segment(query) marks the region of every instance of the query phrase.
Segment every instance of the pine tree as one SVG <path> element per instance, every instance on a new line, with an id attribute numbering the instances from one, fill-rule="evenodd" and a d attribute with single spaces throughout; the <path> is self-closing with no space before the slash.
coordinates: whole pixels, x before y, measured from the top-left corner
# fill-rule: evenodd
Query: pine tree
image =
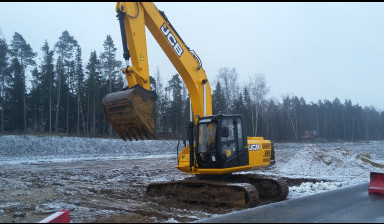
<path id="1" fill-rule="evenodd" d="M 96 135 L 96 130 L 99 130 L 97 125 L 101 122 L 96 122 L 100 117 L 102 113 L 102 109 L 101 100 L 105 93 L 102 89 L 101 71 L 101 63 L 97 56 L 96 51 L 91 52 L 89 61 L 86 67 L 87 71 L 88 79 L 86 80 L 87 90 L 87 123 L 90 124 L 88 131 L 94 136 Z"/>
<path id="2" fill-rule="evenodd" d="M 167 112 L 168 105 L 169 103 L 165 93 L 165 88 L 163 88 L 163 85 L 158 66 L 156 72 L 154 79 L 155 77 L 155 85 L 153 89 L 156 92 L 157 98 L 155 105 L 155 113 L 156 121 L 155 119 L 156 126 L 155 124 L 156 130 L 156 135 L 158 136 L 168 131 L 167 127 L 169 124 L 167 121 Z"/>
<path id="3" fill-rule="evenodd" d="M 26 96 L 27 92 L 26 87 L 27 83 L 26 82 L 26 70 L 28 66 L 32 66 L 36 65 L 36 64 L 33 58 L 37 57 L 37 53 L 33 52 L 32 48 L 31 47 L 25 40 L 22 35 L 16 32 L 15 33 L 11 42 L 11 48 L 10 53 L 12 57 L 18 59 L 22 69 L 21 70 L 22 84 L 23 82 L 22 87 L 18 90 L 22 92 L 23 96 L 22 103 L 22 124 L 23 122 L 22 130 L 26 132 L 27 126 L 27 111 Z"/>
<path id="4" fill-rule="evenodd" d="M 213 92 L 212 97 L 212 108 L 213 114 L 224 113 L 224 112 L 228 106 L 227 107 L 227 102 L 225 99 L 225 97 L 221 87 L 221 83 L 217 81 L 215 89 Z"/>
<path id="5" fill-rule="evenodd" d="M 121 71 L 120 71 L 122 63 L 121 61 L 116 60 L 116 52 L 117 48 L 116 48 L 112 39 L 110 35 L 107 35 L 107 37 L 103 44 L 104 50 L 101 54 L 100 57 L 103 74 L 106 79 L 106 84 L 107 84 L 106 88 L 108 93 L 114 92 L 121 89 L 123 83 L 121 83 L 122 79 L 119 78 L 119 74 L 121 74 Z M 112 128 L 105 119 L 105 124 L 109 127 L 108 130 L 109 135 L 112 135 L 113 131 Z"/>
<path id="6" fill-rule="evenodd" d="M 181 83 L 181 81 L 178 74 L 175 74 L 169 82 L 169 86 L 168 86 L 172 92 L 172 99 L 169 110 L 171 128 L 174 137 L 175 137 L 179 130 L 179 129 L 182 125 L 182 110 L 183 104 L 181 92 L 182 88 Z"/>
<path id="7" fill-rule="evenodd" d="M 281 116 L 279 112 L 279 109 L 274 100 L 270 100 L 267 104 L 268 105 L 264 116 L 265 120 L 265 133 L 262 135 L 265 136 L 267 140 L 268 139 L 273 140 L 277 140 L 279 135 L 280 118 Z"/>
<path id="8" fill-rule="evenodd" d="M 23 72 L 23 68 L 18 59 L 17 58 L 13 58 L 10 66 L 9 71 L 11 75 L 11 80 L 9 88 L 9 91 L 7 91 L 8 96 L 5 98 L 9 99 L 4 105 L 4 110 L 8 111 L 6 120 L 10 121 L 8 124 L 10 129 L 10 130 L 17 131 L 23 131 L 24 129 L 23 121 L 24 121 L 23 107 L 24 103 L 24 96 L 23 90 L 24 85 Z"/>
<path id="9" fill-rule="evenodd" d="M 239 97 L 234 101 L 233 108 L 231 112 L 233 114 L 244 114 L 245 109 L 244 104 L 243 95 L 244 94 L 240 93 Z"/>
<path id="10" fill-rule="evenodd" d="M 251 134 L 252 132 L 252 124 L 251 126 L 249 122 L 252 120 L 252 108 L 250 95 L 247 87 L 243 87 L 243 91 L 244 105 L 244 109 L 243 114 L 247 123 L 247 133 Z"/>
<path id="11" fill-rule="evenodd" d="M 0 39 L 0 97 L 1 117 L 1 132 L 5 131 L 4 130 L 4 109 L 5 109 L 4 105 L 6 100 L 5 97 L 5 93 L 7 85 L 9 85 L 10 80 L 10 76 L 8 71 L 9 62 L 8 64 L 9 51 L 8 46 L 5 39 Z"/>
<path id="12" fill-rule="evenodd" d="M 55 68 L 57 76 L 56 77 L 56 88 L 57 94 L 56 99 L 55 114 L 55 118 L 54 131 L 57 132 L 59 131 L 59 115 L 61 114 L 60 111 L 62 111 L 61 106 L 62 96 L 63 88 L 63 80 L 65 80 L 64 71 L 64 66 L 63 62 L 62 57 L 60 54 L 56 62 L 56 68 Z"/>
<path id="13" fill-rule="evenodd" d="M 116 48 L 112 39 L 110 35 L 107 35 L 107 37 L 103 44 L 104 50 L 101 54 L 100 57 L 102 68 L 103 73 L 107 80 L 108 86 L 108 93 L 114 92 L 121 89 L 123 87 L 121 81 L 123 80 L 119 79 L 121 72 L 121 70 L 122 62 L 116 59 L 116 52 L 117 48 Z"/>
<path id="14" fill-rule="evenodd" d="M 27 95 L 28 99 L 27 104 L 29 109 L 31 110 L 29 114 L 29 118 L 27 119 L 31 120 L 30 125 L 31 123 L 31 130 L 35 132 L 37 132 L 41 131 L 42 127 L 42 121 L 44 118 L 43 107 L 44 109 L 44 96 L 47 95 L 43 93 L 41 86 L 40 87 L 41 82 L 40 82 L 42 74 L 38 71 L 37 67 L 36 66 L 32 72 L 33 81 L 32 79 L 32 87 L 30 93 Z"/>
<path id="15" fill-rule="evenodd" d="M 69 130 L 69 114 L 70 102 L 74 101 L 71 93 L 76 92 L 76 86 L 74 82 L 75 78 L 74 69 L 75 66 L 73 62 L 76 48 L 78 44 L 74 37 L 70 35 L 68 31 L 64 30 L 59 38 L 54 47 L 56 52 L 59 56 L 57 60 L 56 67 L 58 67 L 57 72 L 57 94 L 55 126 L 55 132 L 61 127 L 62 129 L 65 125 L 67 133 Z M 66 112 L 65 116 L 61 117 L 59 122 L 59 116 Z M 59 126 L 60 122 L 63 123 Z"/>
<path id="16" fill-rule="evenodd" d="M 54 60 L 53 55 L 54 57 L 54 51 L 50 49 L 47 39 L 41 49 L 43 53 L 43 58 L 42 62 L 40 66 L 41 70 L 41 75 L 38 77 L 36 77 L 36 82 L 37 88 L 41 93 L 40 99 L 42 100 L 41 104 L 43 108 L 42 109 L 42 116 L 44 116 L 43 123 L 43 130 L 51 133 L 52 129 L 52 106 L 54 87 L 53 89 L 54 77 Z"/>
<path id="17" fill-rule="evenodd" d="M 75 75 L 77 80 L 76 84 L 77 106 L 77 114 L 76 119 L 77 117 L 76 128 L 76 133 L 79 134 L 80 132 L 80 121 L 81 119 L 83 129 L 83 133 L 85 133 L 85 125 L 83 104 L 83 100 L 85 96 L 84 90 L 85 88 L 84 78 L 84 74 L 82 60 L 82 54 L 81 47 L 77 45 L 75 60 Z"/>

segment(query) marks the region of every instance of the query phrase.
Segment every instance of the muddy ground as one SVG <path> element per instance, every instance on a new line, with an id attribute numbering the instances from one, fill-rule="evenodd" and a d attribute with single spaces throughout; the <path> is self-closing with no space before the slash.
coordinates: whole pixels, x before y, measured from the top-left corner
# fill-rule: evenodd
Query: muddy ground
<path id="1" fill-rule="evenodd" d="M 166 222 L 191 222 L 239 210 L 243 208 L 210 207 L 197 204 L 186 204 L 179 202 L 165 200 L 161 198 L 155 200 L 145 197 L 146 187 L 153 182 L 178 180 L 189 176 L 176 169 L 176 150 L 177 141 L 161 141 L 125 142 L 115 139 L 105 139 L 62 137 L 20 136 L 0 136 L 0 223 L 37 222 L 62 209 L 70 210 L 71 223 L 88 222 L 137 222 L 141 223 Z M 275 144 L 277 161 L 275 165 L 266 169 L 246 171 L 263 175 L 277 176 L 287 180 L 290 192 L 287 200 L 311 194 L 369 181 L 369 171 L 383 172 L 384 164 L 384 141 L 378 142 L 303 143 L 283 143 Z"/>
<path id="2" fill-rule="evenodd" d="M 147 198 L 144 194 L 147 184 L 152 181 L 160 181 L 168 178 L 175 179 L 180 179 L 185 176 L 173 167 L 175 162 L 173 157 L 166 158 L 109 160 L 87 160 L 72 162 L 21 164 L 14 165 L 10 164 L 0 166 L 0 202 L 1 206 L 0 215 L 0 222 L 38 222 L 53 213 L 61 209 L 70 210 L 71 222 L 189 222 L 211 217 L 218 214 L 224 214 L 242 208 L 216 208 L 199 205 L 190 205 L 183 203 L 168 202 L 164 200 L 155 200 Z M 299 184 L 305 180 L 298 179 L 288 180 L 291 186 Z"/>

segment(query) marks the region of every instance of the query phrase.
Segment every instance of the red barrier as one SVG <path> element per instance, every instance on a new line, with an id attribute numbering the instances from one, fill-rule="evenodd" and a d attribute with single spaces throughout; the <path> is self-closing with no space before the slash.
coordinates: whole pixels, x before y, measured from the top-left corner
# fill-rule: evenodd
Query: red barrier
<path id="1" fill-rule="evenodd" d="M 69 211 L 65 210 L 60 210 L 60 211 L 53 214 L 45 218 L 38 223 L 69 223 L 70 221 L 70 215 Z"/>
<path id="2" fill-rule="evenodd" d="M 371 172 L 370 175 L 370 181 L 368 190 L 369 194 L 371 194 L 375 193 L 384 195 L 384 173 Z"/>

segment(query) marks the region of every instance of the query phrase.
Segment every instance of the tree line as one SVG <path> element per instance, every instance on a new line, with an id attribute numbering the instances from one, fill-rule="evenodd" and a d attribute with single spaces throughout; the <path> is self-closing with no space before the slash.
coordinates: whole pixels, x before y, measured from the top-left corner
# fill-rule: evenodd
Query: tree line
<path id="1" fill-rule="evenodd" d="M 83 63 L 81 48 L 76 39 L 64 30 L 52 49 L 46 40 L 40 49 L 42 57 L 40 64 L 35 63 L 37 54 L 19 33 L 15 32 L 9 46 L 5 39 L 0 39 L 0 104 L 2 108 L 2 115 L 1 132 L 7 132 L 58 133 L 91 136 L 114 135 L 105 118 L 102 110 L 101 99 L 105 94 L 122 89 L 124 83 L 121 73 L 121 61 L 116 59 L 116 48 L 109 34 L 103 44 L 104 50 L 98 55 L 96 51 L 91 52 L 88 62 Z M 30 73 L 31 81 L 26 80 Z"/>
<path id="2" fill-rule="evenodd" d="M 104 116 L 101 99 L 107 94 L 124 88 L 125 78 L 121 72 L 122 62 L 116 58 L 116 47 L 110 35 L 106 36 L 101 53 L 92 51 L 87 62 L 82 62 L 82 50 L 76 39 L 64 30 L 53 47 L 46 40 L 41 47 L 41 62 L 36 62 L 37 54 L 21 35 L 15 32 L 9 44 L 4 38 L 0 38 L 0 87 L 1 133 L 42 133 L 97 137 L 118 137 Z M 342 102 L 337 98 L 331 101 L 327 100 L 307 103 L 304 98 L 291 95 L 283 96 L 280 100 L 265 98 L 269 91 L 264 74 L 253 74 L 246 84 L 239 84 L 236 68 L 221 67 L 212 83 L 213 114 L 243 114 L 247 124 L 248 136 L 262 136 L 267 139 L 277 141 L 322 140 L 384 140 L 384 112 L 377 111 L 374 107 L 362 107 L 348 99 Z M 151 89 L 155 91 L 158 97 L 154 112 L 156 136 L 165 139 L 174 139 L 178 137 L 181 129 L 189 123 L 190 109 L 189 96 L 185 85 L 178 74 L 174 74 L 170 80 L 165 83 L 158 68 L 154 75 L 150 75 Z"/>
<path id="3" fill-rule="evenodd" d="M 220 69 L 216 79 L 216 84 L 213 93 L 213 113 L 234 113 L 243 114 L 247 123 L 247 130 L 248 136 L 261 136 L 267 139 L 278 141 L 287 141 L 316 140 L 327 141 L 344 140 L 348 141 L 371 140 L 384 140 L 384 111 L 378 111 L 373 107 L 363 107 L 358 104 L 353 104 L 351 100 L 347 98 L 343 103 L 338 97 L 331 101 L 326 99 L 315 102 L 306 102 L 304 98 L 289 94 L 282 96 L 280 100 L 276 99 L 266 99 L 266 96 L 269 91 L 263 74 L 255 74 L 250 77 L 247 84 L 239 86 L 236 81 L 238 75 L 235 68 L 225 68 Z"/>

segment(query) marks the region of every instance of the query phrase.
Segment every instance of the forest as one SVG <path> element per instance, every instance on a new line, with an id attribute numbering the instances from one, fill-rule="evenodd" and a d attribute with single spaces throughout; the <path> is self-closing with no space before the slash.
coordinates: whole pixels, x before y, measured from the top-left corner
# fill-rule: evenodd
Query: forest
<path id="1" fill-rule="evenodd" d="M 65 30 L 52 47 L 45 41 L 37 53 L 19 32 L 15 32 L 10 42 L 0 36 L 0 98 L 1 134 L 27 134 L 60 135 L 95 137 L 118 137 L 105 118 L 101 102 L 106 94 L 120 90 L 127 84 L 121 69 L 123 65 L 116 55 L 116 47 L 110 35 L 107 35 L 103 45 L 103 52 L 91 52 L 88 61 L 83 61 L 82 50 L 75 37 Z M 239 84 L 237 69 L 223 66 L 210 82 L 212 90 L 212 105 L 214 114 L 243 114 L 247 122 L 248 136 L 260 136 L 275 141 L 338 141 L 384 140 L 384 112 L 371 107 L 363 107 L 349 99 L 341 100 L 337 98 L 329 100 L 325 99 L 314 102 L 308 102 L 303 98 L 288 93 L 279 99 L 267 97 L 269 90 L 264 74 L 254 73 L 246 84 Z M 158 95 L 153 114 L 155 119 L 155 132 L 159 139 L 177 139 L 189 120 L 189 101 L 188 92 L 179 74 L 168 74 L 157 69 L 155 73 L 150 75 L 151 88 Z M 172 77 L 166 83 L 164 77 Z M 36 60 L 39 53 L 41 61 Z"/>

